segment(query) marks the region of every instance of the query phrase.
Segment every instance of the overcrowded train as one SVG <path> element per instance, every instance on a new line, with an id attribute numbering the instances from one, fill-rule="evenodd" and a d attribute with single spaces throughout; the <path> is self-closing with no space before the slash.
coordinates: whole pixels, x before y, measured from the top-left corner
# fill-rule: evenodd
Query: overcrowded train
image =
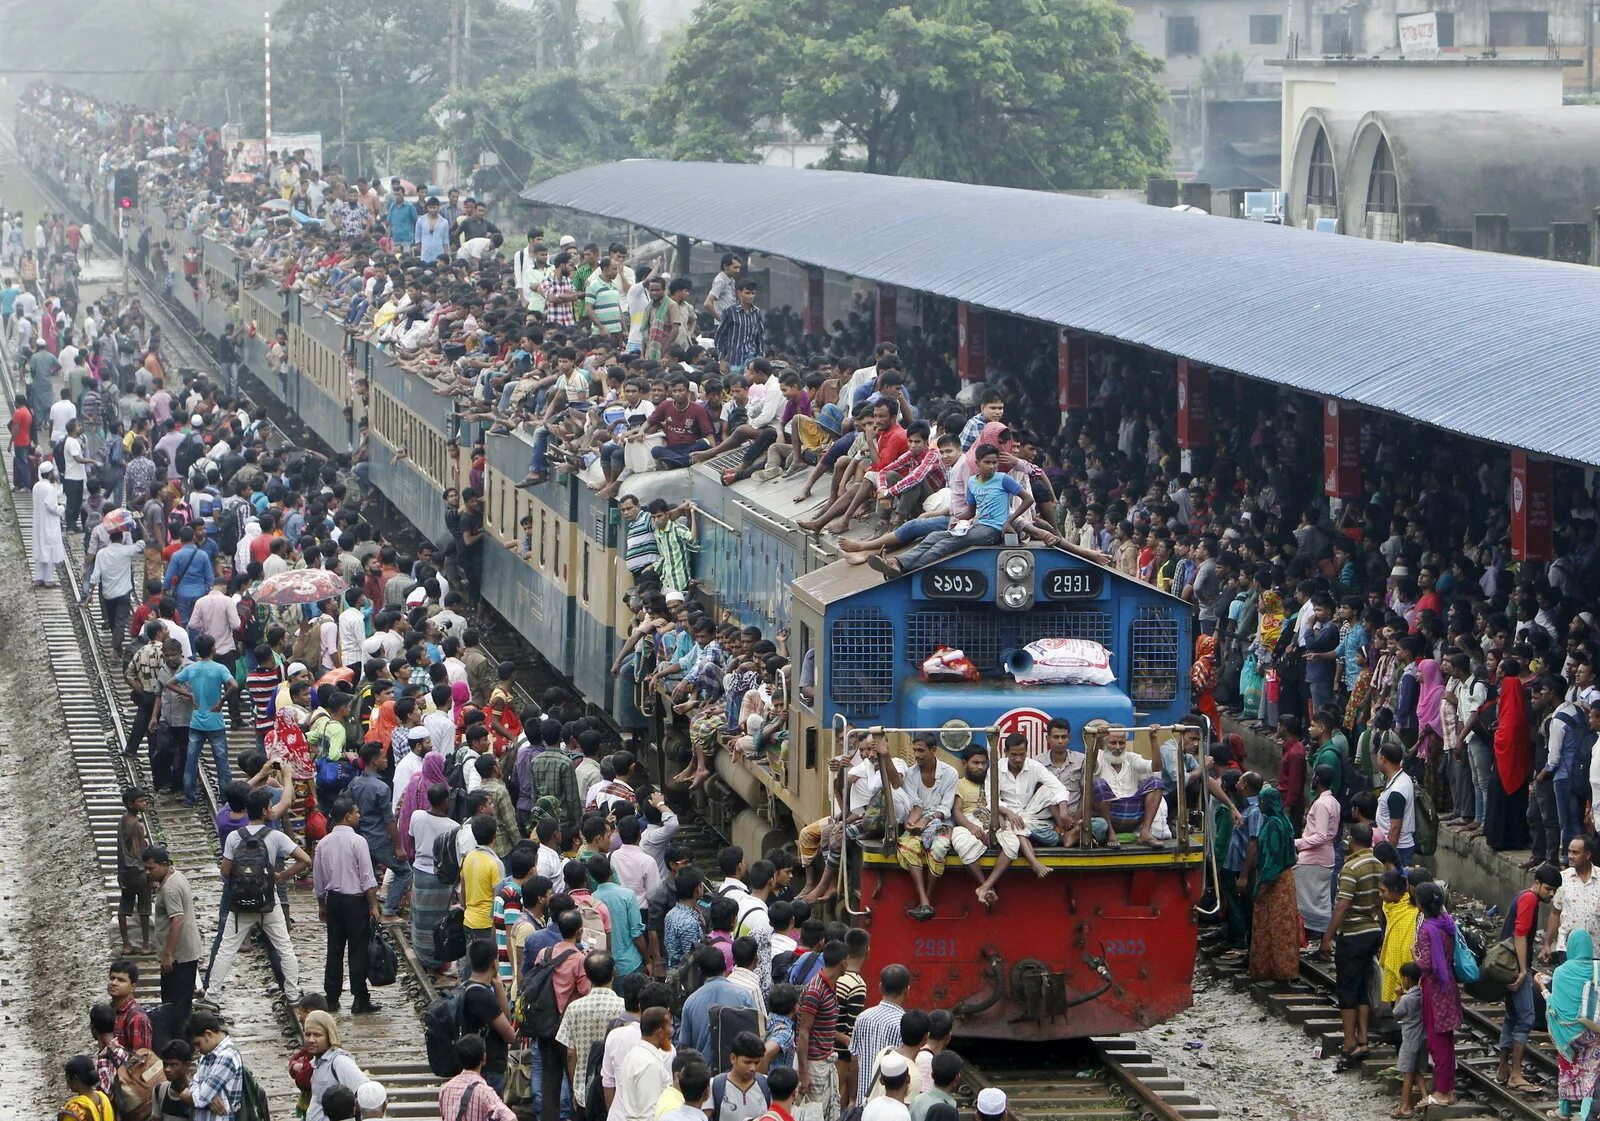
<path id="1" fill-rule="evenodd" d="M 718 461 L 684 470 L 638 475 L 626 489 L 640 499 L 693 500 L 698 541 L 696 594 L 713 616 L 786 636 L 790 658 L 787 751 L 762 763 L 719 752 L 706 814 L 718 831 L 753 852 L 784 842 L 837 804 L 828 763 L 856 729 L 885 727 L 896 750 L 909 752 L 909 729 L 937 729 L 941 748 L 959 769 L 962 747 L 1020 731 L 1039 752 L 1050 717 L 1065 716 L 1076 731 L 1094 717 L 1124 728 L 1174 724 L 1188 711 L 1192 622 L 1189 606 L 1142 583 L 1054 548 L 977 547 L 898 580 L 843 563 L 830 545 L 795 526 L 800 478 L 724 485 Z M 452 399 L 298 295 L 248 284 L 233 248 L 171 224 L 160 205 L 148 199 L 130 215 L 116 211 L 99 170 L 70 156 L 56 191 L 93 215 L 110 240 L 123 217 L 199 269 L 194 293 L 181 284 L 176 297 L 213 338 L 232 322 L 246 328 L 242 358 L 271 396 L 336 451 L 352 446 L 364 418 L 369 424 L 370 483 L 425 536 L 445 541 L 443 490 L 466 485 L 475 442 L 483 441 L 486 536 L 481 592 L 490 605 L 622 732 L 659 745 L 678 742 L 671 711 L 609 671 L 631 623 L 617 506 L 568 474 L 523 487 L 530 442 L 522 433 L 484 438 L 481 426 L 458 420 Z M 935 917 L 919 922 L 906 913 L 917 897 L 890 840 L 864 842 L 847 861 L 842 904 L 873 933 L 875 955 L 913 967 L 917 1005 L 953 1009 L 963 1035 L 1037 1040 L 1118 1033 L 1161 1022 L 1189 1005 L 1199 910 L 1211 873 L 1204 839 L 1181 830 L 1174 844 L 1040 849 L 1047 876 L 1012 871 L 994 908 L 987 909 L 955 868 L 934 887 Z M 1109 685 L 1019 685 L 1003 671 L 1007 659 L 1029 642 L 1045 637 L 1094 639 L 1111 652 L 1116 679 Z M 918 668 L 938 647 L 959 648 L 983 674 L 978 681 L 928 681 Z M 266 347 L 281 332 L 288 353 L 287 372 L 270 372 Z M 527 555 L 512 547 L 525 517 L 532 519 Z M 1142 734 L 1132 744 L 1147 755 L 1155 748 Z"/>

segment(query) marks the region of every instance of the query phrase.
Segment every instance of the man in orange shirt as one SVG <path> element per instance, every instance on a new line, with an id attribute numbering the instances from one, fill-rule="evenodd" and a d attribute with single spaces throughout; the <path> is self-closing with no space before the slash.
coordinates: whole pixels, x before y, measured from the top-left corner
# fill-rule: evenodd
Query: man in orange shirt
<path id="1" fill-rule="evenodd" d="M 10 436 L 13 446 L 13 487 L 18 490 L 30 489 L 33 481 L 32 469 L 29 457 L 33 449 L 32 441 L 33 415 L 27 404 L 24 396 L 19 395 L 16 399 L 14 412 L 9 423 Z"/>

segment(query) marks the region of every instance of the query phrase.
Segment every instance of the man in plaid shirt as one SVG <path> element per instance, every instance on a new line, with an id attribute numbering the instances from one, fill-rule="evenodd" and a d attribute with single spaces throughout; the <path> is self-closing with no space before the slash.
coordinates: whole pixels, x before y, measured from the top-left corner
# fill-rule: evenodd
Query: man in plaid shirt
<path id="1" fill-rule="evenodd" d="M 573 327 L 577 324 L 574 304 L 579 298 L 572 279 L 574 263 L 570 253 L 561 252 L 553 259 L 550 274 L 541 282 L 540 291 L 546 302 L 545 315 L 546 323 L 555 326 Z"/>
<path id="2" fill-rule="evenodd" d="M 944 462 L 938 449 L 929 445 L 930 426 L 924 421 L 916 421 L 907 430 L 908 450 L 885 466 L 879 476 L 878 497 L 881 503 L 892 508 L 896 525 L 920 517 L 925 499 L 947 486 Z M 952 436 L 940 436 L 939 447 L 957 443 Z"/>
<path id="3" fill-rule="evenodd" d="M 195 1048 L 201 1055 L 191 1082 L 177 1097 L 193 1106 L 193 1121 L 227 1121 L 240 1109 L 243 1098 L 244 1064 L 236 1046 L 225 1032 L 216 1016 L 205 1012 L 196 1012 L 190 1017 L 188 1029 Z"/>
<path id="4" fill-rule="evenodd" d="M 116 1032 L 119 1043 L 130 1052 L 153 1046 L 152 1026 L 147 1014 L 135 998 L 134 993 L 138 978 L 138 965 L 131 960 L 119 959 L 111 963 L 108 973 L 107 993 L 116 1016 Z"/>

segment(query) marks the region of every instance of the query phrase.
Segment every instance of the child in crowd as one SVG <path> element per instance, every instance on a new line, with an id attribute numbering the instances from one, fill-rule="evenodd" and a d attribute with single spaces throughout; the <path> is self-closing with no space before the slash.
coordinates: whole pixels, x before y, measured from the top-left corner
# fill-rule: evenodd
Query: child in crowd
<path id="1" fill-rule="evenodd" d="M 1393 1008 L 1393 1015 L 1401 1027 L 1402 1039 L 1397 1058 L 1397 1068 L 1402 1074 L 1401 1098 L 1399 1105 L 1390 1115 L 1395 1118 L 1410 1118 L 1415 1116 L 1414 1106 L 1427 1095 L 1423 1070 L 1426 1044 L 1423 1016 L 1420 967 L 1412 960 L 1402 965 L 1399 970 L 1401 990 Z"/>

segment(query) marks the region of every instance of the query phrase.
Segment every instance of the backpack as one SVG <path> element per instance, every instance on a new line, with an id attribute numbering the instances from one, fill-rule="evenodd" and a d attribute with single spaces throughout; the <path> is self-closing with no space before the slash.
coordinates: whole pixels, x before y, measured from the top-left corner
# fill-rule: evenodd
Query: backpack
<path id="1" fill-rule="evenodd" d="M 798 950 L 790 950 L 774 955 L 771 964 L 771 976 L 774 984 L 787 983 L 789 975 L 799 956 Z"/>
<path id="2" fill-rule="evenodd" d="M 586 1076 L 582 1102 L 583 1116 L 589 1118 L 605 1119 L 608 1108 L 605 1101 L 602 1071 L 606 1038 L 614 1030 L 629 1023 L 629 1017 L 618 1016 L 609 1021 L 603 1034 L 590 1045 L 585 1068 Z"/>
<path id="3" fill-rule="evenodd" d="M 1436 852 L 1439 832 L 1439 819 L 1431 795 L 1419 785 L 1414 784 L 1415 811 L 1413 841 L 1415 853 L 1420 856 L 1430 856 Z"/>
<path id="4" fill-rule="evenodd" d="M 230 1121 L 270 1121 L 271 1114 L 268 1098 L 264 1090 L 247 1067 L 242 1067 L 242 1091 L 240 1108 L 231 1116 Z"/>
<path id="5" fill-rule="evenodd" d="M 812 950 L 797 957 L 787 979 L 790 984 L 804 986 L 814 977 L 821 964 L 822 958 L 822 950 Z"/>
<path id="6" fill-rule="evenodd" d="M 370 930 L 367 961 L 368 983 L 374 986 L 382 987 L 394 984 L 398 974 L 398 958 L 396 952 L 375 923 Z"/>
<path id="7" fill-rule="evenodd" d="M 553 1039 L 560 1027 L 563 1013 L 557 1004 L 554 980 L 558 967 L 569 957 L 580 952 L 577 948 L 566 949 L 557 956 L 551 947 L 542 959 L 536 959 L 531 969 L 525 974 L 520 1001 L 523 1030 L 531 1037 L 542 1040 Z"/>
<path id="8" fill-rule="evenodd" d="M 1596 732 L 1589 727 L 1587 719 L 1569 712 L 1563 712 L 1559 707 L 1554 714 L 1554 719 L 1559 720 L 1566 726 L 1564 740 L 1574 743 L 1573 756 L 1573 769 L 1575 774 L 1586 775 L 1589 770 L 1593 749 L 1596 742 Z"/>
<path id="9" fill-rule="evenodd" d="M 471 753 L 465 745 L 452 753 L 446 769 L 446 783 L 451 791 L 451 816 L 459 822 L 465 818 L 466 782 L 466 755 Z"/>
<path id="10" fill-rule="evenodd" d="M 255 599 L 247 594 L 241 594 L 237 606 L 237 612 L 240 622 L 238 634 L 243 648 L 251 651 L 265 639 L 264 628 L 258 613 Z"/>
<path id="11" fill-rule="evenodd" d="M 453 829 L 435 838 L 432 853 L 435 865 L 435 877 L 444 885 L 454 885 L 460 880 L 461 860 L 457 838 L 457 830 Z"/>
<path id="12" fill-rule="evenodd" d="M 730 1054 L 732 1042 L 740 1032 L 750 1032 L 759 1035 L 760 1019 L 757 1010 L 745 1007 L 716 1005 L 709 1009 L 709 1037 L 711 1054 L 707 1056 L 708 1064 L 714 1073 L 725 1080 L 725 1073 L 730 1067 Z"/>
<path id="13" fill-rule="evenodd" d="M 469 981 L 457 986 L 453 991 L 430 1004 L 423 1014 L 424 1043 L 430 1070 L 436 1077 L 445 1079 L 452 1078 L 461 1073 L 461 1066 L 455 1051 L 455 1044 L 462 1034 L 465 1009 L 465 993 L 469 988 L 482 983 Z"/>
<path id="14" fill-rule="evenodd" d="M 117 1118 L 121 1121 L 145 1121 L 153 1112 L 153 1100 L 157 1086 L 165 1082 L 163 1062 L 150 1048 L 141 1048 L 134 1051 L 117 1071 L 110 1095 Z"/>
<path id="15" fill-rule="evenodd" d="M 224 554 L 231 556 L 236 552 L 237 546 L 243 535 L 250 507 L 248 502 L 235 495 L 224 500 L 216 514 L 217 540 L 219 548 Z"/>
<path id="16" fill-rule="evenodd" d="M 229 883 L 230 909 L 236 912 L 267 912 L 274 909 L 276 902 L 275 880 L 269 848 L 265 840 L 270 827 L 263 825 L 253 831 L 248 827 L 240 830 Z"/>
<path id="17" fill-rule="evenodd" d="M 598 904 L 592 898 L 574 899 L 575 904 L 583 919 L 582 939 L 589 952 L 610 953 L 610 937 L 606 930 Z"/>
<path id="18" fill-rule="evenodd" d="M 442 962 L 458 962 L 466 953 L 466 939 L 464 923 L 464 910 L 460 905 L 451 907 L 435 925 L 433 931 L 435 958 Z"/>
<path id="19" fill-rule="evenodd" d="M 712 1080 L 711 1088 L 712 1110 L 710 1114 L 711 1118 L 719 1118 L 721 1114 L 722 1103 L 725 1096 L 728 1079 L 727 1073 L 718 1073 Z M 770 1107 L 772 1103 L 772 1097 L 766 1076 L 758 1073 L 755 1077 L 757 1086 L 763 1096 L 766 1107 Z"/>
<path id="20" fill-rule="evenodd" d="M 696 958 L 701 949 L 713 945 L 708 938 L 703 938 L 698 941 L 679 965 L 670 972 L 667 982 L 672 995 L 670 1007 L 674 1016 L 679 1016 L 686 998 L 697 990 L 704 981 L 704 975 L 697 963 Z"/>
<path id="21" fill-rule="evenodd" d="M 313 619 L 303 622 L 295 636 L 292 650 L 293 660 L 314 668 L 321 666 L 321 630 L 324 617 L 319 613 Z"/>

